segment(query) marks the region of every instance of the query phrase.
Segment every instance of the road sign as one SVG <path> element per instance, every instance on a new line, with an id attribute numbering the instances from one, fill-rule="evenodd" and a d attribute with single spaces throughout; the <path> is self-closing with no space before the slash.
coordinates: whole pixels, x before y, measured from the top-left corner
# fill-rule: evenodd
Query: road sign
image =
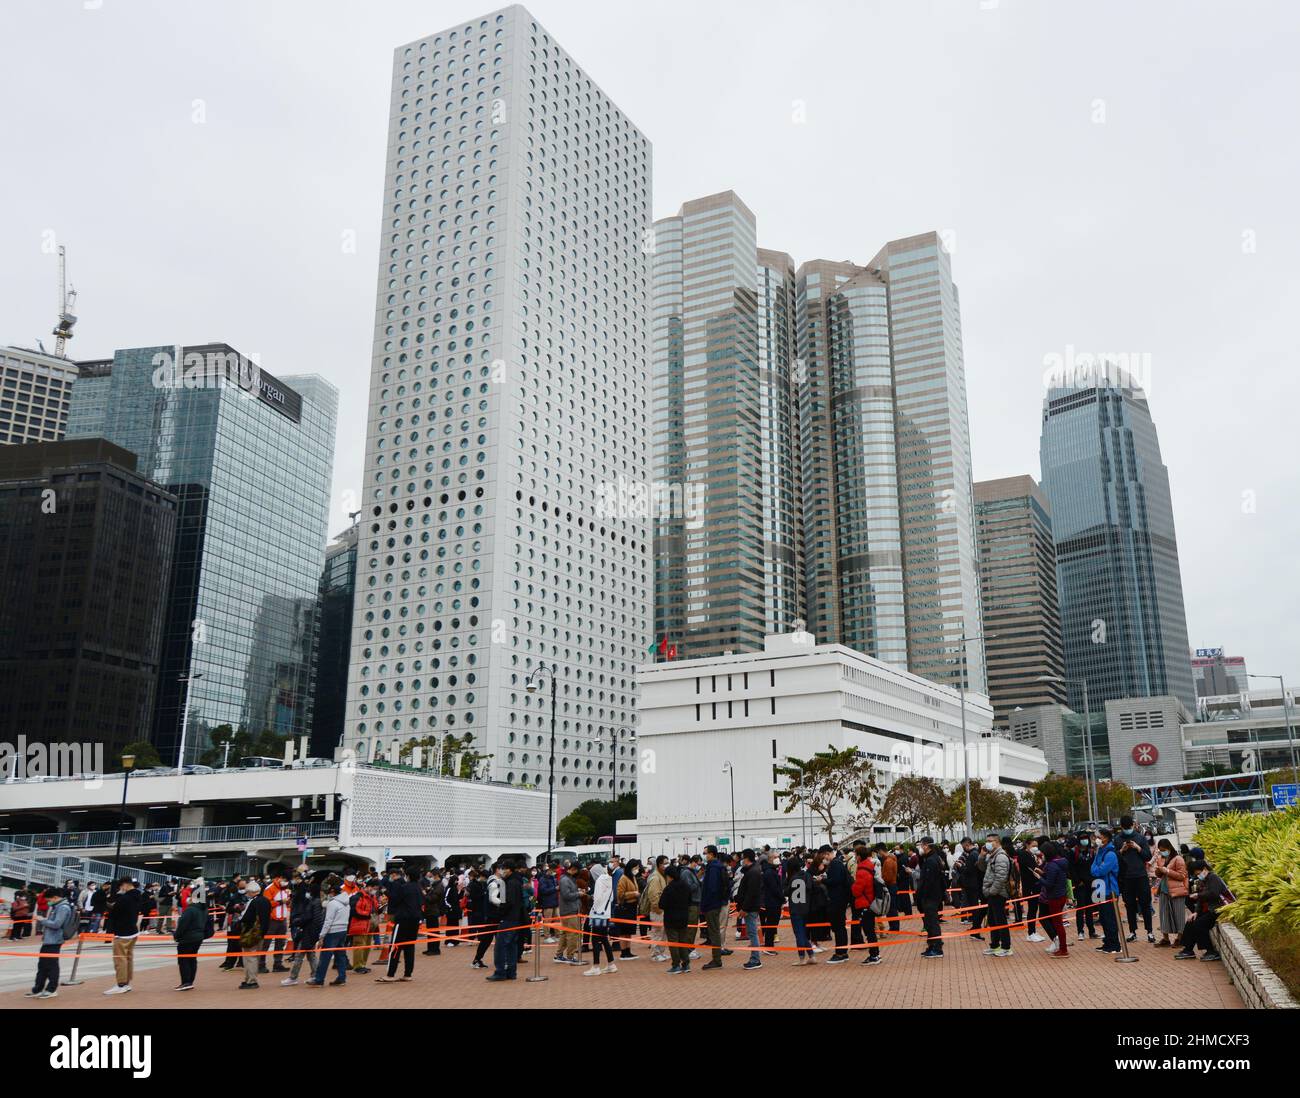
<path id="1" fill-rule="evenodd" d="M 385 864 L 391 860 L 391 848 L 386 847 L 384 850 L 384 858 Z"/>
<path id="2" fill-rule="evenodd" d="M 715 845 L 721 846 L 725 845 L 729 846 L 731 842 L 730 837 L 718 836 L 715 839 Z"/>
<path id="3" fill-rule="evenodd" d="M 1283 808 L 1296 805 L 1300 799 L 1300 784 L 1282 784 L 1272 786 L 1272 800 L 1275 808 Z"/>

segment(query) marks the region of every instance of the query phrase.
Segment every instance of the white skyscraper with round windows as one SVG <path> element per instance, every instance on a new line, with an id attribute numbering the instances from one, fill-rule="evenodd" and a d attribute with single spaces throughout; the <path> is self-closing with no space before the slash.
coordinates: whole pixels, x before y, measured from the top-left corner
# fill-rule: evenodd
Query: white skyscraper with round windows
<path id="1" fill-rule="evenodd" d="M 478 776 L 546 788 L 549 768 L 551 682 L 526 692 L 526 677 L 556 668 L 555 783 L 560 815 L 582 800 L 629 791 L 635 787 L 635 669 L 652 640 L 648 463 L 648 331 L 651 159 L 649 142 L 524 8 L 512 6 L 400 47 L 395 52 L 374 344 L 344 747 L 366 760 L 395 760 L 408 741 L 473 734 L 472 749 L 492 755 Z"/>

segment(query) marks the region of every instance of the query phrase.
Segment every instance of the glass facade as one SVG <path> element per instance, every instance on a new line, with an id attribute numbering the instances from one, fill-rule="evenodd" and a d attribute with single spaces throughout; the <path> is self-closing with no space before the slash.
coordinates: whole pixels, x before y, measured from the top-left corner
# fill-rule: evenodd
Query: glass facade
<path id="1" fill-rule="evenodd" d="M 1174 695 L 1190 712 L 1196 709 L 1168 474 L 1160 456 L 1157 433 L 1142 390 L 1099 378 L 1095 384 L 1049 390 L 1045 399 L 1040 447 L 1043 490 L 1051 505 L 1067 677 L 1087 680 L 1094 707 L 1112 699 Z M 1081 688 L 1069 687 L 1069 705 L 1081 709 Z"/>
<path id="2" fill-rule="evenodd" d="M 137 455 L 140 470 L 178 496 L 177 531 L 165 624 L 153 740 L 168 763 L 178 752 L 186 687 L 179 676 L 191 675 L 186 757 L 191 762 L 210 745 L 208 732 L 220 725 L 288 736 L 306 735 L 312 727 L 317 589 L 325 551 L 338 391 L 312 374 L 275 379 L 223 344 L 193 347 L 160 346 L 117 351 L 110 367 L 76 383 L 69 432 L 102 436 Z"/>

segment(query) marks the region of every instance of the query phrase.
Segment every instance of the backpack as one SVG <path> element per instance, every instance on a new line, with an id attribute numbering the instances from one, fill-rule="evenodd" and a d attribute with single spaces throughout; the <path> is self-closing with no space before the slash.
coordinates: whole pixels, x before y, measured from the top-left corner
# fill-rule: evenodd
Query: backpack
<path id="1" fill-rule="evenodd" d="M 1009 899 L 1019 899 L 1022 895 L 1022 886 L 1019 859 L 1008 854 L 1009 869 L 1007 883 Z"/>
<path id="2" fill-rule="evenodd" d="M 353 895 L 350 905 L 352 917 L 369 918 L 375 910 L 375 899 L 363 890 L 359 890 Z"/>
<path id="3" fill-rule="evenodd" d="M 74 941 L 80 933 L 80 917 L 74 906 L 69 903 L 64 903 L 59 906 L 68 913 L 63 919 L 63 932 L 65 941 Z"/>
<path id="4" fill-rule="evenodd" d="M 888 914 L 892 897 L 882 875 L 879 864 L 876 865 L 873 886 L 873 899 L 868 908 L 873 915 L 884 916 Z"/>

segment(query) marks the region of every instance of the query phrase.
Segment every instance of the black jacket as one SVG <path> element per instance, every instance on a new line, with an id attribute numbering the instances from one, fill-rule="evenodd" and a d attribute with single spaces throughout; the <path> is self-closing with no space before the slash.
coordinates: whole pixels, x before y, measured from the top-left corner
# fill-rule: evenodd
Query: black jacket
<path id="1" fill-rule="evenodd" d="M 660 895 L 659 905 L 663 913 L 663 920 L 665 928 L 683 929 L 688 926 L 689 910 L 691 903 L 691 891 L 687 884 L 679 877 L 669 882 Z"/>
<path id="2" fill-rule="evenodd" d="M 762 878 L 762 909 L 771 912 L 779 912 L 782 908 L 784 899 L 781 876 L 777 866 L 770 863 L 763 863 L 761 868 Z"/>
<path id="3" fill-rule="evenodd" d="M 1145 881 L 1147 877 L 1146 864 L 1151 860 L 1151 848 L 1145 837 L 1140 831 L 1134 830 L 1132 834 L 1121 833 L 1115 836 L 1114 841 L 1119 863 L 1119 879 L 1137 879 Z M 1136 844 L 1137 849 L 1121 850 L 1129 842 Z"/>
<path id="4" fill-rule="evenodd" d="M 206 905 L 191 901 L 186 907 L 179 917 L 173 936 L 178 943 L 186 943 L 201 942 L 205 937 L 208 914 Z"/>
<path id="5" fill-rule="evenodd" d="M 763 886 L 762 871 L 756 862 L 743 870 L 740 884 L 736 897 L 737 906 L 742 912 L 758 912 L 763 905 Z"/>
<path id="6" fill-rule="evenodd" d="M 265 896 L 259 893 L 246 903 L 241 919 L 241 927 L 245 930 L 249 929 L 254 921 L 259 925 L 261 934 L 264 938 L 269 932 L 271 917 L 271 905 Z"/>
<path id="7" fill-rule="evenodd" d="M 963 850 L 958 860 L 959 869 L 958 880 L 964 890 L 979 895 L 983 873 L 983 869 L 979 863 L 980 848 L 976 845 L 968 852 Z"/>
<path id="8" fill-rule="evenodd" d="M 385 886 L 388 896 L 387 913 L 394 922 L 405 921 L 418 921 L 421 917 L 422 899 L 418 884 L 399 878 L 395 881 L 391 881 Z"/>
<path id="9" fill-rule="evenodd" d="M 832 910 L 838 910 L 847 906 L 851 898 L 851 882 L 848 876 L 846 864 L 841 856 L 837 854 L 827 865 L 825 871 L 825 881 L 828 897 L 828 902 Z"/>
<path id="10" fill-rule="evenodd" d="M 313 949 L 319 940 L 325 917 L 325 909 L 318 896 L 309 894 L 295 904 L 291 917 L 291 924 L 297 935 L 298 947 L 304 949 Z"/>
<path id="11" fill-rule="evenodd" d="M 110 901 L 104 925 L 106 931 L 120 937 L 130 937 L 139 933 L 139 917 L 143 904 L 143 896 L 138 889 L 119 891 Z"/>
<path id="12" fill-rule="evenodd" d="M 936 850 L 931 850 L 920 862 L 921 877 L 917 894 L 917 899 L 921 902 L 935 902 L 942 904 L 946 895 L 947 883 L 947 874 L 943 859 Z"/>
<path id="13" fill-rule="evenodd" d="M 499 917 L 499 927 L 503 929 L 517 929 L 524 923 L 523 878 L 516 872 L 512 872 L 510 876 L 504 880 L 505 890 L 505 899 L 500 908 Z"/>

